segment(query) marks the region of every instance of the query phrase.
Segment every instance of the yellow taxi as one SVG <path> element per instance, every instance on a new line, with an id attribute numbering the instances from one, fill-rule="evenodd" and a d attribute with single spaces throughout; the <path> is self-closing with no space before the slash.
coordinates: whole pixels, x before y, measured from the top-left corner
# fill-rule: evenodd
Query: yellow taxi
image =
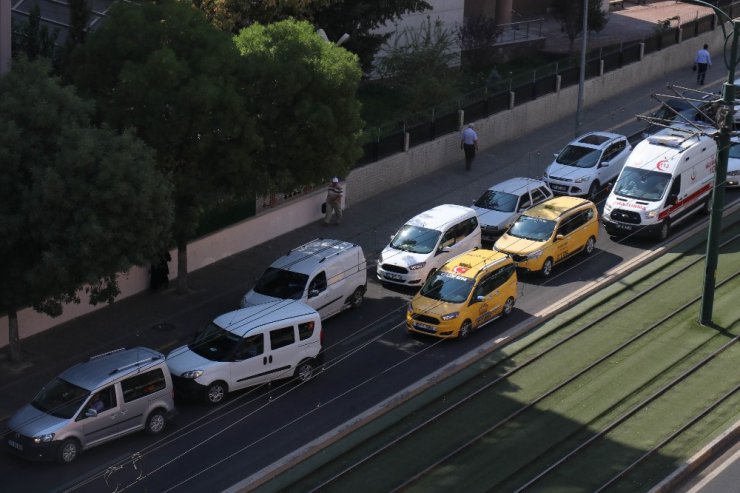
<path id="1" fill-rule="evenodd" d="M 492 250 L 474 249 L 451 259 L 430 276 L 408 306 L 406 321 L 409 332 L 426 334 L 440 338 L 466 338 L 471 332 L 500 316 L 507 316 L 512 312 L 517 296 L 517 283 L 516 266 L 509 256 Z"/>
<path id="2" fill-rule="evenodd" d="M 499 240 L 494 245 L 495 250 L 511 255 L 519 268 L 537 272 L 544 276 L 549 276 L 554 265 L 582 251 L 589 255 L 594 249 L 599 230 L 598 213 L 595 204 L 588 200 L 576 197 L 562 196 L 546 201 L 523 213 Z"/>

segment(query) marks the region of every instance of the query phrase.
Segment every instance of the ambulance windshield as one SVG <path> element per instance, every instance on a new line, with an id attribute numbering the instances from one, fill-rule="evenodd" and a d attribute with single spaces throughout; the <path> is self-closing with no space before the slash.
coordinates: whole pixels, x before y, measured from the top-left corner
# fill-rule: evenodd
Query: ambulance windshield
<path id="1" fill-rule="evenodd" d="M 663 197 L 671 179 L 671 174 L 655 171 L 645 170 L 629 167 L 625 167 L 614 187 L 614 194 L 621 196 L 640 200 L 655 201 L 659 201 Z"/>

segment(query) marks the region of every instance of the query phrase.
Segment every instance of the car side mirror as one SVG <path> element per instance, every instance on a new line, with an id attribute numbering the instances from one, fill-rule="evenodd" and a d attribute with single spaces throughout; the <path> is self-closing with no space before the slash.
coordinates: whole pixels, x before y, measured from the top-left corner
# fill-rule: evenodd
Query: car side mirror
<path id="1" fill-rule="evenodd" d="M 667 199 L 666 204 L 668 205 L 672 205 L 676 204 L 677 200 L 678 199 L 677 194 L 670 194 Z"/>
<path id="2" fill-rule="evenodd" d="M 606 167 L 610 165 L 610 161 L 604 161 L 600 163 L 599 167 Z"/>
<path id="3" fill-rule="evenodd" d="M 560 241 L 564 239 L 565 238 L 563 234 L 557 234 L 555 238 L 555 241 Z"/>
<path id="4" fill-rule="evenodd" d="M 94 409 L 90 408 L 85 412 L 85 416 L 89 418 L 93 418 L 98 416 L 98 412 Z"/>
<path id="5" fill-rule="evenodd" d="M 312 298 L 318 296 L 319 294 L 319 290 L 317 289 L 310 289 L 308 293 L 308 298 Z"/>

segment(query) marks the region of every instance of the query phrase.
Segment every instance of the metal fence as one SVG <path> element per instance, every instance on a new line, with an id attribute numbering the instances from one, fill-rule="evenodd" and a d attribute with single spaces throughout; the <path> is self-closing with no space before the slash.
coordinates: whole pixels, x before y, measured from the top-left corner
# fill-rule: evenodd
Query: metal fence
<path id="1" fill-rule="evenodd" d="M 562 62 L 540 67 L 531 73 L 499 81 L 495 84 L 470 93 L 457 100 L 444 105 L 446 111 L 427 111 L 425 119 L 417 117 L 412 125 L 405 121 L 384 133 L 378 128 L 363 146 L 364 154 L 354 167 L 360 167 L 391 155 L 404 151 L 404 133 L 410 133 L 409 147 L 426 143 L 438 137 L 458 130 L 458 110 L 464 110 L 464 123 L 482 119 L 510 108 L 511 94 L 513 92 L 515 104 L 523 104 L 556 91 L 556 78 L 560 75 L 560 87 L 565 88 L 579 83 L 579 68 L 575 62 Z M 683 24 L 679 27 L 656 28 L 655 34 L 640 41 L 600 48 L 587 53 L 585 77 L 590 79 L 639 61 L 641 57 L 679 43 L 681 37 L 685 40 L 715 29 L 716 16 L 710 15 Z M 712 2 L 733 18 L 735 14 L 740 15 L 740 3 L 718 1 Z"/>

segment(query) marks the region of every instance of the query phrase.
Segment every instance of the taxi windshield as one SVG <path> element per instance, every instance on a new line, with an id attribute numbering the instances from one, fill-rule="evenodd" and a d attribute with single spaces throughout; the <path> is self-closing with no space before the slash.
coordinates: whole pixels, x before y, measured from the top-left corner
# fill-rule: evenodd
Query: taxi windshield
<path id="1" fill-rule="evenodd" d="M 514 212 L 518 201 L 518 196 L 500 191 L 488 190 L 474 203 L 475 206 L 491 210 L 503 212 Z"/>
<path id="2" fill-rule="evenodd" d="M 536 241 L 545 241 L 549 239 L 556 225 L 555 221 L 523 215 L 514 223 L 508 232 L 510 236 Z"/>
<path id="3" fill-rule="evenodd" d="M 576 145 L 569 145 L 556 157 L 556 162 L 560 164 L 582 168 L 590 168 L 595 166 L 599 158 L 601 151 L 598 149 Z"/>
<path id="4" fill-rule="evenodd" d="M 649 170 L 645 170 L 629 167 L 625 167 L 614 187 L 613 193 L 617 195 L 629 198 L 651 201 L 660 201 L 671 179 L 671 174 Z"/>
<path id="5" fill-rule="evenodd" d="M 450 303 L 462 303 L 466 301 L 474 285 L 473 279 L 468 278 L 451 273 L 436 271 L 427 281 L 421 289 L 420 294 L 428 298 Z"/>
<path id="6" fill-rule="evenodd" d="M 391 241 L 390 246 L 396 249 L 414 253 L 427 254 L 434 250 L 437 244 L 440 235 L 440 231 L 414 226 L 404 225 L 393 238 Z"/>

